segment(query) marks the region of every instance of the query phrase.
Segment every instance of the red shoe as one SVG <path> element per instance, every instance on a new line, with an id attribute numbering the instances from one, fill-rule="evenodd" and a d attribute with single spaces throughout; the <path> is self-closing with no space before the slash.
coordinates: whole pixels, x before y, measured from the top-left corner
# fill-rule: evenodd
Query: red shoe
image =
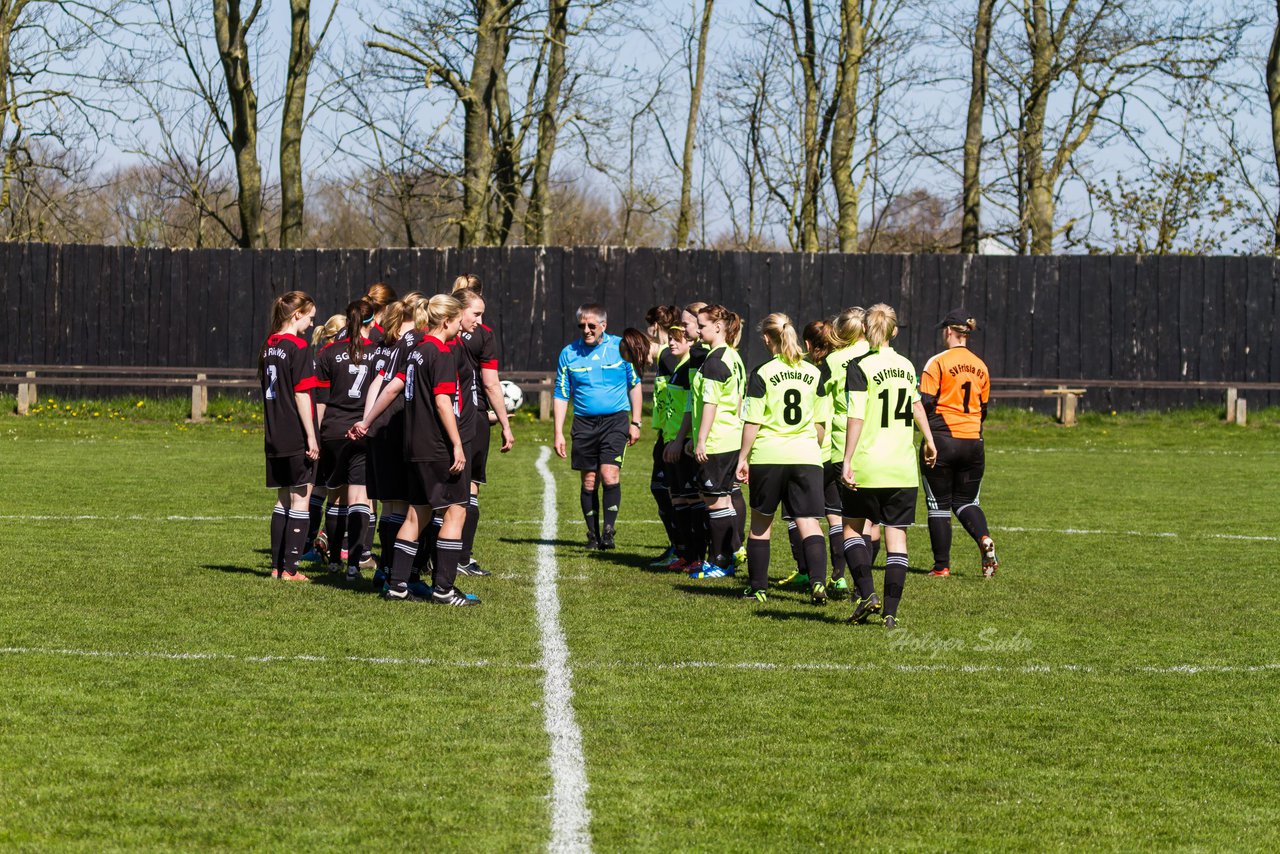
<path id="1" fill-rule="evenodd" d="M 300 571 L 296 571 L 292 573 L 276 570 L 272 570 L 272 578 L 288 582 L 309 582 L 310 580 L 307 576 Z"/>
<path id="2" fill-rule="evenodd" d="M 690 567 L 689 562 L 683 559 L 677 559 L 664 567 L 664 569 L 675 572 L 688 572 Z"/>
<path id="3" fill-rule="evenodd" d="M 933 569 L 928 574 L 933 577 L 950 577 L 950 572 L 949 567 L 944 567 L 940 569 Z"/>

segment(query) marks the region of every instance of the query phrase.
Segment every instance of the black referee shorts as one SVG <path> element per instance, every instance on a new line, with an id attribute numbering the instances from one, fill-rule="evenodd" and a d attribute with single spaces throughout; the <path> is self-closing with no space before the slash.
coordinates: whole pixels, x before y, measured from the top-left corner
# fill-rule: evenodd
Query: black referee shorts
<path id="1" fill-rule="evenodd" d="M 770 516 L 775 514 L 780 503 L 787 518 L 818 518 L 824 515 L 823 470 L 820 465 L 772 464 L 751 464 L 749 468 L 750 506 L 752 510 Z"/>
<path id="2" fill-rule="evenodd" d="M 926 493 L 926 503 L 929 510 L 951 510 L 978 503 L 981 483 L 985 470 L 985 453 L 983 439 L 958 439 L 935 432 L 934 439 L 938 452 L 936 464 L 931 468 L 923 462 L 924 444 L 920 446 L 921 469 Z"/>
<path id="3" fill-rule="evenodd" d="M 629 410 L 605 415 L 589 416 L 574 415 L 571 431 L 571 464 L 575 471 L 594 471 L 603 465 L 622 466 L 629 437 Z"/>
<path id="4" fill-rule="evenodd" d="M 904 528 L 914 524 L 918 487 L 895 487 L 850 489 L 842 485 L 840 489 L 842 502 L 841 515 L 846 518 L 861 518 L 886 527 Z"/>

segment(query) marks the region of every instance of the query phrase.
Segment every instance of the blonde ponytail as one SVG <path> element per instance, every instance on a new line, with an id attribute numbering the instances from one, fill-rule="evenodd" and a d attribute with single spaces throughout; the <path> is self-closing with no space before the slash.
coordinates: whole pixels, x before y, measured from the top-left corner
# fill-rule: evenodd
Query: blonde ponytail
<path id="1" fill-rule="evenodd" d="M 892 339 L 897 327 L 897 318 L 895 310 L 887 304 L 881 303 L 873 306 L 867 310 L 865 322 L 865 332 L 868 343 L 872 349 L 879 349 L 889 344 Z"/>
<path id="2" fill-rule="evenodd" d="M 337 335 L 347 324 L 347 314 L 334 314 L 321 326 L 316 327 L 312 335 L 312 346 L 317 350 L 334 339 Z"/>
<path id="3" fill-rule="evenodd" d="M 854 306 L 844 310 L 832 320 L 829 330 L 829 335 L 833 348 L 837 349 L 853 345 L 865 336 L 865 324 L 866 310 L 859 306 Z"/>
<path id="4" fill-rule="evenodd" d="M 462 311 L 462 305 L 457 299 L 450 295 L 436 295 L 427 300 L 420 300 L 414 308 L 414 322 L 417 329 L 424 331 L 438 328 L 458 317 Z"/>
<path id="5" fill-rule="evenodd" d="M 777 354 L 789 365 L 798 365 L 803 359 L 805 354 L 799 342 L 795 328 L 787 314 L 775 312 L 764 318 L 761 323 L 759 328 Z"/>

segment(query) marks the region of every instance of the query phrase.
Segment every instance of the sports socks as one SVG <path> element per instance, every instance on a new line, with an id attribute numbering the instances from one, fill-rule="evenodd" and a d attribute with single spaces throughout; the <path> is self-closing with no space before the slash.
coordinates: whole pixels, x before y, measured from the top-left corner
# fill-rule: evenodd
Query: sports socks
<path id="1" fill-rule="evenodd" d="M 866 537 L 865 540 L 869 555 L 869 564 L 874 565 L 879 553 L 881 542 L 879 538 Z"/>
<path id="2" fill-rule="evenodd" d="M 866 598 L 874 593 L 874 587 L 871 570 L 871 556 L 863 536 L 855 536 L 844 539 L 844 555 L 846 564 L 855 584 L 859 598 Z"/>
<path id="3" fill-rule="evenodd" d="M 746 502 L 741 490 L 735 485 L 730 495 L 736 517 L 734 527 L 735 538 L 731 554 L 743 546 L 746 539 L 746 532 L 745 527 L 748 516 Z"/>
<path id="4" fill-rule="evenodd" d="M 463 549 L 459 562 L 464 565 L 471 562 L 473 549 L 480 516 L 479 495 L 472 494 L 466 508 L 466 512 L 462 534 Z"/>
<path id="5" fill-rule="evenodd" d="M 692 561 L 697 562 L 703 561 L 709 553 L 710 541 L 709 511 L 704 501 L 699 500 L 690 506 L 691 510 L 691 517 L 690 538 L 688 545 Z"/>
<path id="6" fill-rule="evenodd" d="M 404 520 L 404 515 L 385 513 L 378 519 L 378 539 L 380 547 L 379 568 L 385 571 L 390 568 L 393 548 L 396 536 Z"/>
<path id="7" fill-rule="evenodd" d="M 833 581 L 843 578 L 845 574 L 846 564 L 844 552 L 844 542 L 843 527 L 839 525 L 829 526 L 828 536 L 831 566 L 831 577 Z"/>
<path id="8" fill-rule="evenodd" d="M 449 591 L 454 587 L 462 549 L 462 541 L 458 539 L 448 539 L 440 537 L 436 539 L 435 549 L 435 564 L 433 574 L 433 585 L 436 591 L 441 592 Z"/>
<path id="9" fill-rule="evenodd" d="M 750 585 L 753 590 L 766 590 L 768 586 L 768 574 L 770 559 L 770 540 L 766 538 L 749 538 L 746 544 L 748 571 Z"/>
<path id="10" fill-rule="evenodd" d="M 295 510 L 289 509 L 287 513 L 287 522 L 284 533 L 283 542 L 283 556 L 282 569 L 291 574 L 297 571 L 299 561 L 305 549 L 309 518 L 308 510 Z"/>
<path id="11" fill-rule="evenodd" d="M 908 568 L 908 557 L 906 553 L 886 552 L 886 563 L 884 583 L 885 596 L 884 601 L 884 616 L 895 616 L 902 596 Z"/>
<path id="12" fill-rule="evenodd" d="M 313 487 L 309 502 L 309 524 L 307 538 L 309 543 L 314 539 L 320 530 L 324 517 L 324 508 L 326 497 L 324 490 Z"/>
<path id="13" fill-rule="evenodd" d="M 270 523 L 271 563 L 272 569 L 277 570 L 283 568 L 284 542 L 288 516 L 288 512 L 283 506 L 276 506 L 273 510 Z"/>
<path id="14" fill-rule="evenodd" d="M 673 517 L 674 513 L 674 507 L 669 492 L 664 484 L 658 481 L 651 481 L 650 489 L 656 503 L 659 517 L 667 534 L 669 543 L 674 546 L 677 541 L 678 534 Z"/>
<path id="15" fill-rule="evenodd" d="M 603 507 L 603 530 L 610 531 L 616 530 L 616 523 L 620 508 L 621 492 L 621 483 L 605 484 L 600 491 L 602 499 L 600 503 Z"/>
<path id="16" fill-rule="evenodd" d="M 958 507 L 955 512 L 957 517 L 965 529 L 976 542 L 980 542 L 981 538 L 990 535 L 986 517 L 980 506 L 975 502 Z"/>
<path id="17" fill-rule="evenodd" d="M 803 538 L 801 545 L 801 551 L 805 561 L 805 565 L 811 583 L 818 582 L 825 583 L 827 575 L 826 570 L 826 553 L 827 547 L 825 538 L 819 534 Z"/>
<path id="18" fill-rule="evenodd" d="M 730 564 L 736 548 L 734 545 L 737 516 L 732 506 L 720 509 L 710 509 L 708 513 L 708 522 L 710 530 L 710 547 L 708 553 L 711 562 L 722 568 L 727 568 Z"/>
<path id="19" fill-rule="evenodd" d="M 333 502 L 328 505 L 325 514 L 325 532 L 329 545 L 329 562 L 334 565 L 340 561 L 340 555 L 344 542 L 344 535 L 346 528 L 346 506 Z"/>
<path id="20" fill-rule="evenodd" d="M 423 570 L 431 564 L 436 552 L 436 545 L 439 533 L 443 523 L 443 517 L 433 515 L 426 523 L 421 525 L 419 536 L 417 554 L 413 566 L 411 581 L 420 581 Z"/>
<path id="21" fill-rule="evenodd" d="M 688 560 L 688 537 L 689 521 L 692 512 L 688 504 L 677 504 L 673 502 L 670 515 L 672 534 L 671 542 L 677 556 L 682 560 Z"/>
<path id="22" fill-rule="evenodd" d="M 419 550 L 419 546 L 416 542 L 409 540 L 396 539 L 393 544 L 391 565 L 389 581 L 390 585 L 407 584 L 411 579 Z"/>
<path id="23" fill-rule="evenodd" d="M 363 557 L 363 544 L 367 533 L 372 527 L 372 511 L 368 504 L 352 504 L 347 507 L 346 517 L 348 542 L 352 545 L 349 549 L 347 563 L 348 567 L 358 567 Z"/>
<path id="24" fill-rule="evenodd" d="M 933 555 L 933 568 L 937 570 L 949 566 L 952 541 L 952 528 L 949 509 L 936 510 L 930 509 L 928 513 L 928 527 Z"/>
<path id="25" fill-rule="evenodd" d="M 599 539 L 599 522 L 596 510 L 596 490 L 588 490 L 584 487 L 580 491 L 580 504 L 586 527 L 588 538 Z"/>

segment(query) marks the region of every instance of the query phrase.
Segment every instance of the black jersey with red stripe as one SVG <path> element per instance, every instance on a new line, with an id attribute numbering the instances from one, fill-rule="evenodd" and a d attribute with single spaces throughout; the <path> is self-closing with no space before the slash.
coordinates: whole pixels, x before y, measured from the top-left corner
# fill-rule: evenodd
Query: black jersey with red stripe
<path id="1" fill-rule="evenodd" d="M 302 419 L 314 417 L 312 410 L 301 414 L 294 394 L 313 391 L 317 385 L 311 348 L 303 338 L 290 334 L 274 334 L 267 339 L 260 380 L 263 395 L 265 451 L 267 457 L 287 457 L 306 453 L 306 436 Z"/>
<path id="2" fill-rule="evenodd" d="M 499 362 L 496 333 L 489 327 L 481 322 L 472 333 L 461 332 L 459 336 L 463 341 L 466 353 L 477 378 L 477 386 L 474 393 L 477 429 L 488 429 L 488 419 L 480 417 L 481 410 L 490 408 L 483 390 L 480 372 L 484 370 L 498 370 Z"/>
<path id="3" fill-rule="evenodd" d="M 321 440 L 341 439 L 362 416 L 366 394 L 375 372 L 376 349 L 368 339 L 362 339 L 361 352 L 354 359 L 350 354 L 350 338 L 338 338 L 321 349 L 315 359 L 316 378 L 319 391 L 316 396 L 317 402 L 325 404 L 326 408 L 321 429 Z"/>
<path id="4" fill-rule="evenodd" d="M 404 446 L 405 458 L 410 461 L 439 461 L 452 459 L 452 447 L 436 406 L 436 395 L 446 395 L 450 398 L 456 419 L 458 412 L 459 394 L 458 357 L 449 345 L 427 334 L 418 346 L 412 349 L 398 366 L 395 376 L 404 381 Z"/>

